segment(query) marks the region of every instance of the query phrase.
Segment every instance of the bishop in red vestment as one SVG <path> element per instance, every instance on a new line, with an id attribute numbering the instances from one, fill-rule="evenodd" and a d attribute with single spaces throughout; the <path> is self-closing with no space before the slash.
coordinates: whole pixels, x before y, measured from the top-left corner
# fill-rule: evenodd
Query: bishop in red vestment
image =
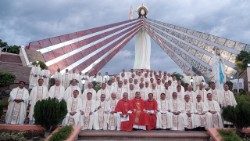
<path id="1" fill-rule="evenodd" d="M 131 116 L 131 112 L 132 114 L 130 103 L 128 99 L 128 93 L 126 92 L 123 93 L 123 98 L 120 100 L 118 102 L 116 106 L 115 111 L 116 112 L 119 114 L 120 114 L 120 118 L 122 119 L 126 119 L 127 118 L 128 120 L 121 121 L 120 126 L 121 130 L 124 131 L 132 131 L 133 127 L 133 125 L 131 121 L 130 122 Z"/>
<path id="2" fill-rule="evenodd" d="M 141 97 L 140 92 L 136 92 L 135 94 L 135 98 L 131 100 L 131 106 L 133 113 L 132 111 L 131 117 L 131 121 L 133 125 L 133 128 L 137 129 L 141 129 L 146 130 L 147 120 L 147 116 L 145 108 L 145 104 L 144 100 L 141 99 Z"/>
<path id="3" fill-rule="evenodd" d="M 147 113 L 148 121 L 147 130 L 151 130 L 156 128 L 156 124 L 157 116 L 156 118 L 157 108 L 157 102 L 153 97 L 153 93 L 149 93 L 148 96 L 148 100 L 145 101 L 145 108 Z"/>

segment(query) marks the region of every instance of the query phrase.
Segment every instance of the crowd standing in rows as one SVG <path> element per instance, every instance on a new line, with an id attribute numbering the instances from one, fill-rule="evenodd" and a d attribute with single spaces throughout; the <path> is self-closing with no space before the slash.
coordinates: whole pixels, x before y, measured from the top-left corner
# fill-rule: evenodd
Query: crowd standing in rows
<path id="1" fill-rule="evenodd" d="M 187 88 L 182 87 L 180 80 L 176 80 L 174 76 L 166 72 L 147 70 L 137 70 L 123 71 L 119 74 L 111 76 L 106 73 L 103 77 L 99 72 L 96 76 L 91 76 L 87 73 L 83 74 L 66 70 L 64 74 L 60 73 L 60 69 L 51 77 L 48 70 L 41 70 L 39 66 L 34 66 L 31 71 L 29 86 L 30 92 L 24 87 L 25 83 L 20 81 L 19 86 L 11 91 L 9 100 L 9 104 L 6 116 L 6 123 L 11 124 L 23 124 L 27 117 L 30 124 L 34 124 L 34 107 L 37 101 L 51 97 L 60 100 L 64 99 L 67 104 L 67 109 L 68 113 L 63 121 L 62 125 L 76 125 L 81 126 L 82 130 L 90 129 L 99 130 L 116 130 L 131 131 L 134 129 L 147 130 L 158 129 L 181 130 L 188 130 L 200 128 L 219 128 L 223 127 L 223 121 L 221 117 L 221 109 L 229 105 L 234 106 L 237 104 L 235 100 L 234 95 L 229 89 L 227 84 L 224 85 L 224 89 L 218 89 L 214 82 L 210 83 L 209 90 L 204 89 L 207 87 L 203 80 L 199 82 L 189 84 Z M 101 89 L 96 92 L 93 88 L 93 81 L 100 83 Z M 49 80 L 54 77 L 55 84 L 49 88 Z M 29 109 L 28 116 L 26 110 L 29 105 Z"/>

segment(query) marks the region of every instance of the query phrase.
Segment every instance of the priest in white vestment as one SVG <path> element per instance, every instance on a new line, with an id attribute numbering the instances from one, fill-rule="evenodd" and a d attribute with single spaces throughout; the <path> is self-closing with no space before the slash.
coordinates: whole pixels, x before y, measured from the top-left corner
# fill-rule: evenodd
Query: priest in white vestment
<path id="1" fill-rule="evenodd" d="M 170 112 L 169 106 L 169 102 L 166 98 L 166 94 L 164 93 L 163 92 L 160 96 L 160 100 L 157 101 L 158 109 L 157 117 L 156 128 L 159 129 L 170 129 L 172 126 L 172 116 Z"/>
<path id="2" fill-rule="evenodd" d="M 136 92 L 134 88 L 134 85 L 132 84 L 129 85 L 128 98 L 129 100 L 133 99 L 135 96 L 135 92 Z"/>
<path id="3" fill-rule="evenodd" d="M 170 92 L 175 92 L 176 92 L 177 88 L 178 87 L 174 87 L 172 84 L 172 81 L 169 80 L 167 83 L 168 83 L 168 89 Z M 171 94 L 171 98 L 172 97 L 172 93 Z"/>
<path id="4" fill-rule="evenodd" d="M 222 103 L 222 99 L 223 93 L 222 92 L 223 90 L 216 88 L 216 86 L 214 82 L 211 82 L 209 91 L 207 92 L 210 93 L 211 93 L 213 98 L 213 100 L 217 101 L 219 104 L 222 104 L 221 101 Z"/>
<path id="5" fill-rule="evenodd" d="M 187 91 L 185 91 L 185 95 L 189 95 L 190 99 L 190 101 L 194 103 L 195 101 L 196 103 L 196 94 L 193 90 L 193 86 L 192 85 L 188 85 Z"/>
<path id="6" fill-rule="evenodd" d="M 94 91 L 92 82 L 89 82 L 86 89 L 83 91 L 83 95 L 82 96 L 83 100 L 86 100 L 88 98 L 86 97 L 88 92 L 91 92 L 92 94 L 92 98 L 93 100 L 97 100 L 97 94 L 95 90 Z"/>
<path id="7" fill-rule="evenodd" d="M 174 91 L 172 95 L 172 99 L 169 103 L 169 108 L 171 113 L 172 119 L 172 125 L 171 130 L 182 130 L 180 131 L 184 130 L 184 122 L 183 113 L 184 109 L 183 105 L 183 101 L 180 101 L 177 96 L 177 93 L 175 92 Z"/>
<path id="8" fill-rule="evenodd" d="M 51 78 L 58 79 L 62 82 L 63 78 L 63 76 L 61 72 L 60 73 L 60 68 L 57 69 L 57 72 L 53 73 L 55 74 L 51 76 L 53 77 Z"/>
<path id="9" fill-rule="evenodd" d="M 81 92 L 81 91 L 78 85 L 77 84 L 77 80 L 76 79 L 72 79 L 70 83 L 70 86 L 68 88 L 67 87 L 64 95 L 64 99 L 66 102 L 68 98 L 69 99 L 71 97 L 73 97 L 73 92 L 74 90 L 78 90 L 80 94 Z"/>
<path id="10" fill-rule="evenodd" d="M 220 103 L 222 107 L 232 106 L 236 106 L 237 104 L 236 99 L 235 101 L 235 97 L 233 93 L 233 92 L 230 91 L 228 85 L 226 84 L 224 84 L 224 89 L 221 96 L 221 103 Z"/>
<path id="11" fill-rule="evenodd" d="M 115 91 L 115 92 L 117 95 L 117 99 L 120 100 L 121 99 L 124 92 L 127 92 L 123 86 L 123 82 L 121 81 L 118 82 L 118 86 Z"/>
<path id="12" fill-rule="evenodd" d="M 51 75 L 50 71 L 45 69 L 43 70 L 41 70 L 40 77 L 42 77 L 44 81 L 44 85 L 48 87 L 49 87 L 49 82 Z"/>
<path id="13" fill-rule="evenodd" d="M 86 130 L 86 129 L 90 130 L 93 129 L 94 119 L 93 113 L 94 113 L 96 105 L 95 107 L 95 105 L 96 101 L 92 99 L 92 94 L 93 93 L 89 92 L 87 94 L 87 99 L 85 100 L 83 100 L 83 105 L 81 111 L 81 120 L 82 130 Z"/>
<path id="14" fill-rule="evenodd" d="M 111 91 L 110 93 L 106 86 L 106 83 L 102 83 L 101 85 L 101 89 L 99 91 L 98 89 L 97 96 L 97 100 L 100 100 L 101 96 L 101 94 L 103 94 L 107 97 L 105 98 L 107 102 L 110 98 Z"/>
<path id="15" fill-rule="evenodd" d="M 177 89 L 176 94 L 177 92 L 177 98 L 181 101 L 183 102 L 184 101 L 184 97 L 185 93 L 183 91 L 182 93 L 181 86 L 182 85 L 177 85 Z"/>
<path id="16" fill-rule="evenodd" d="M 110 79 L 108 72 L 105 72 L 105 75 L 103 77 L 103 83 L 107 83 Z"/>
<path id="17" fill-rule="evenodd" d="M 140 89 L 139 86 L 138 79 L 134 79 L 134 86 L 135 90 L 139 90 Z"/>
<path id="18" fill-rule="evenodd" d="M 190 101 L 190 97 L 189 95 L 185 95 L 184 98 L 184 110 L 183 115 L 184 117 L 185 129 L 189 130 L 192 129 L 197 128 L 195 127 L 200 126 L 195 122 L 196 114 L 195 116 L 196 110 L 194 106 L 194 103 Z"/>
<path id="19" fill-rule="evenodd" d="M 48 90 L 47 86 L 43 85 L 44 82 L 42 78 L 39 78 L 38 81 L 38 85 L 32 88 L 29 99 L 30 101 L 29 115 L 28 115 L 30 122 L 30 123 L 34 123 L 34 119 L 33 117 L 34 111 L 34 107 L 37 101 L 45 99 L 48 97 Z"/>
<path id="20" fill-rule="evenodd" d="M 81 99 L 79 95 L 79 91 L 78 90 L 74 90 L 73 93 L 73 97 L 70 97 L 67 101 L 67 110 L 68 112 L 63 122 L 63 125 L 80 125 L 80 117 L 81 113 L 80 111 L 83 105 L 81 104 L 83 104 Z"/>
<path id="21" fill-rule="evenodd" d="M 155 100 L 159 100 L 160 98 L 161 93 L 165 91 L 165 88 L 160 79 L 157 79 L 156 88 L 156 97 L 157 99 Z"/>
<path id="22" fill-rule="evenodd" d="M 129 84 L 127 79 L 124 79 L 123 82 L 123 86 L 126 92 L 128 92 L 129 88 Z"/>
<path id="23" fill-rule="evenodd" d="M 199 75 L 194 74 L 196 75 L 194 76 L 193 76 L 194 90 L 195 90 L 199 89 L 201 82 L 204 86 L 206 85 L 202 83 L 205 83 L 205 80 L 203 76 Z"/>
<path id="24" fill-rule="evenodd" d="M 117 130 L 115 129 L 119 130 L 120 128 L 120 123 L 119 125 L 120 121 L 119 123 L 120 119 L 120 116 L 117 112 L 116 114 L 115 108 L 117 104 L 118 100 L 117 101 L 116 95 L 115 93 L 111 93 L 111 99 L 107 102 L 109 102 L 108 106 L 109 104 L 109 113 L 107 122 L 108 124 L 108 130 Z"/>
<path id="25" fill-rule="evenodd" d="M 167 101 L 172 100 L 172 93 L 174 93 L 170 90 L 169 89 L 167 81 L 164 85 L 165 90 L 162 92 L 165 93 L 166 97 L 166 99 L 169 100 Z"/>
<path id="26" fill-rule="evenodd" d="M 207 93 L 208 93 L 205 89 L 205 85 L 202 83 L 199 84 L 199 89 L 195 91 L 197 95 L 201 95 L 202 100 L 203 102 L 207 101 Z"/>
<path id="27" fill-rule="evenodd" d="M 103 81 L 103 77 L 100 72 L 96 75 L 96 82 L 102 83 Z"/>
<path id="28" fill-rule="evenodd" d="M 116 92 L 116 89 L 113 84 L 112 80 L 110 80 L 107 82 L 107 86 L 106 86 L 108 90 L 108 91 L 112 93 L 112 92 Z"/>
<path id="29" fill-rule="evenodd" d="M 182 85 L 180 80 L 177 80 L 177 86 L 180 85 L 181 86 L 181 90 L 184 94 L 185 90 L 185 89 Z"/>
<path id="30" fill-rule="evenodd" d="M 70 84 L 70 82 L 72 79 L 72 75 L 68 70 L 67 68 L 65 72 L 62 76 L 62 79 L 61 84 L 65 87 L 63 88 L 68 88 Z"/>
<path id="31" fill-rule="evenodd" d="M 175 76 L 171 77 L 173 78 L 172 83 L 171 82 L 172 87 L 176 89 L 178 84 L 178 83 Z"/>
<path id="32" fill-rule="evenodd" d="M 195 116 L 196 114 L 196 119 L 195 117 L 197 127 L 204 128 L 206 129 L 211 128 L 211 123 L 212 117 L 210 113 L 208 113 L 208 108 L 206 104 L 202 101 L 202 99 L 201 95 L 197 95 L 196 98 L 197 99 L 195 103 L 195 107 L 196 111 Z"/>
<path id="33" fill-rule="evenodd" d="M 109 109 L 110 111 L 109 107 L 109 103 L 106 99 L 106 95 L 105 94 L 101 94 L 99 100 L 96 101 L 95 105 L 94 120 L 93 128 L 96 130 L 107 130 L 108 126 L 108 123 Z"/>
<path id="34" fill-rule="evenodd" d="M 26 82 L 20 81 L 18 87 L 11 90 L 10 95 L 8 102 L 9 102 L 8 109 L 6 113 L 6 117 L 5 122 L 8 124 L 23 124 L 25 120 L 26 116 L 26 112 L 28 104 L 29 97 L 29 93 L 27 89 L 24 87 L 25 83 Z"/>
<path id="35" fill-rule="evenodd" d="M 208 101 L 207 99 L 206 104 L 208 108 L 208 114 L 209 112 L 212 116 L 212 120 L 210 124 L 210 127 L 213 128 L 223 128 L 223 124 L 221 116 L 221 110 L 219 105 L 218 102 L 212 99 L 212 94 L 210 93 L 207 94 L 207 97 Z"/>
<path id="36" fill-rule="evenodd" d="M 55 84 L 52 86 L 50 88 L 48 93 L 49 97 L 58 99 L 59 101 L 63 99 L 65 91 L 65 89 L 61 84 L 60 80 L 56 79 L 55 80 Z"/>
<path id="37" fill-rule="evenodd" d="M 144 87 L 144 83 L 140 83 L 139 86 L 139 91 L 138 89 L 139 93 L 140 91 L 141 97 L 143 100 L 147 100 L 148 94 L 150 92 L 146 91 L 146 89 Z"/>
<path id="38" fill-rule="evenodd" d="M 39 65 L 35 65 L 33 66 L 32 67 L 30 72 L 29 83 L 29 89 L 32 89 L 35 85 L 36 87 L 39 78 L 40 72 L 41 74 L 41 69 Z"/>
<path id="39" fill-rule="evenodd" d="M 153 93 L 153 97 L 155 100 L 159 100 L 160 98 L 160 94 L 162 93 L 158 93 L 160 92 L 156 89 L 156 85 L 154 82 L 151 86 L 151 91 L 149 92 Z"/>

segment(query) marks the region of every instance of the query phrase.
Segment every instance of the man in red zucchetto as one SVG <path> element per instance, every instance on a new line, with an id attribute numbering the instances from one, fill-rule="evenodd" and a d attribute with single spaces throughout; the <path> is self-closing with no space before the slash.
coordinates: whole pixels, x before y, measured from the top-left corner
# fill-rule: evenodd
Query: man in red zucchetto
<path id="1" fill-rule="evenodd" d="M 132 114 L 130 102 L 128 99 L 128 93 L 126 92 L 123 93 L 123 98 L 120 100 L 118 102 L 115 109 L 115 113 L 116 111 L 120 116 L 118 120 L 117 126 L 117 130 L 128 131 L 132 131 L 133 127 L 133 125 L 131 121 L 130 122 L 131 116 L 131 112 Z"/>
<path id="2" fill-rule="evenodd" d="M 147 122 L 148 124 L 147 119 L 148 119 L 145 108 L 145 102 L 142 98 L 141 100 L 141 96 L 140 92 L 136 92 L 135 94 L 135 98 L 131 100 L 131 107 L 132 111 L 131 118 L 130 120 L 133 125 L 133 128 L 136 129 L 142 130 L 146 130 Z"/>
<path id="3" fill-rule="evenodd" d="M 156 122 L 157 116 L 156 118 L 157 108 L 157 102 L 153 97 L 153 93 L 149 93 L 148 96 L 148 100 L 145 101 L 145 107 L 148 119 L 148 121 L 147 130 L 151 130 L 156 128 Z"/>

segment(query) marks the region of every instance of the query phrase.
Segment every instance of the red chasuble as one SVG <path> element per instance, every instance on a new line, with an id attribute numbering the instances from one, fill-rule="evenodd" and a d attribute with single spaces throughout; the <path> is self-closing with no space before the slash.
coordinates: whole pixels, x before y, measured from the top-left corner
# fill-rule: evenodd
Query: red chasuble
<path id="1" fill-rule="evenodd" d="M 146 100 L 145 103 L 145 109 L 151 112 L 147 114 L 148 116 L 148 123 L 147 130 L 151 130 L 156 128 L 156 121 L 157 119 L 156 114 L 157 108 L 157 104 L 156 100 L 152 99 L 154 100 Z M 154 113 L 151 113 L 152 112 Z"/>
<path id="2" fill-rule="evenodd" d="M 120 100 L 119 100 L 116 106 L 115 111 L 118 112 L 122 112 L 122 114 L 128 114 L 128 111 L 132 109 L 131 108 L 129 100 L 126 100 L 122 99 Z M 124 131 L 132 131 L 133 127 L 133 125 L 131 121 L 129 120 L 130 121 L 125 121 L 121 122 L 121 130 Z M 129 119 L 131 119 L 131 115 L 129 115 Z"/>
<path id="3" fill-rule="evenodd" d="M 147 115 L 144 110 L 145 110 L 145 104 L 144 100 L 140 99 L 142 98 L 137 99 L 139 98 L 135 98 L 131 100 L 131 108 L 133 111 L 131 115 L 131 123 L 132 121 L 133 125 L 146 126 L 147 124 Z"/>

